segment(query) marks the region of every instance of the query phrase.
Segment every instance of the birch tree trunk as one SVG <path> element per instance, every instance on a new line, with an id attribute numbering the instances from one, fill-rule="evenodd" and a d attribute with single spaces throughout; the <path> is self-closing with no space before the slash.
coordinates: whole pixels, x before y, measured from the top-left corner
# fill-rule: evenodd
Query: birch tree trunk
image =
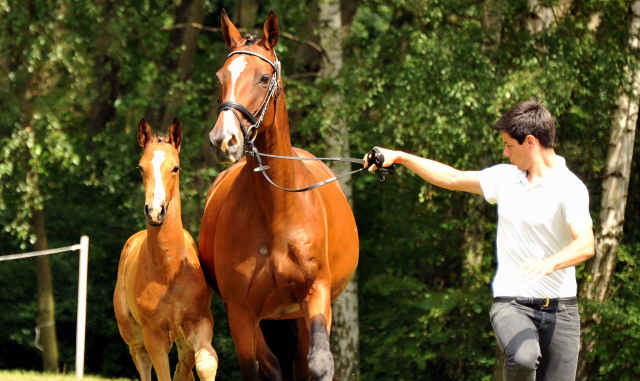
<path id="1" fill-rule="evenodd" d="M 347 287 L 332 306 L 332 319 L 331 346 L 335 364 L 335 379 L 340 380 L 359 380 L 359 334 L 358 311 L 357 279 L 355 275 Z M 323 79 L 337 78 L 342 68 L 342 20 L 341 5 L 339 0 L 319 0 L 319 28 L 320 44 L 327 54 L 323 56 L 320 66 L 320 74 Z M 346 124 L 333 112 L 343 100 L 338 92 L 328 92 L 324 107 L 330 111 L 326 114 L 331 118 L 325 138 L 328 156 L 349 156 L 349 139 Z M 350 176 L 341 179 L 341 186 L 350 206 L 353 206 L 352 195 L 352 187 L 349 183 Z M 333 163 L 332 170 L 336 173 L 346 172 L 350 170 L 350 163 Z"/>
<path id="2" fill-rule="evenodd" d="M 623 231 L 624 220 L 638 115 L 638 106 L 640 95 L 640 70 L 627 68 L 627 79 L 631 87 L 630 91 L 626 88 L 621 89 L 614 111 L 606 163 L 605 177 L 602 184 L 603 192 L 601 204 L 599 223 L 595 236 L 595 255 L 587 262 L 585 270 L 587 275 L 580 284 L 580 300 L 597 301 L 605 301 L 609 294 L 621 235 Z M 586 359 L 587 355 L 593 351 L 597 341 L 590 337 L 590 332 L 597 327 L 597 316 L 591 314 L 583 317 L 581 338 L 582 342 L 576 380 L 586 381 L 593 367 L 593 362 Z M 629 50 L 637 50 L 640 44 L 640 1 L 636 0 L 630 5 Z"/>

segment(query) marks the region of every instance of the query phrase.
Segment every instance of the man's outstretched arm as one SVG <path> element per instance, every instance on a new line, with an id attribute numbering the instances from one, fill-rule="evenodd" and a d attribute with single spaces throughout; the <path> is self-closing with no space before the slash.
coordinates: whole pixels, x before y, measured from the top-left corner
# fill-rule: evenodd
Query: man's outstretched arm
<path id="1" fill-rule="evenodd" d="M 483 193 L 480 183 L 480 171 L 461 171 L 439 162 L 402 152 L 376 147 L 383 154 L 384 158 L 383 168 L 394 164 L 400 157 L 400 163 L 430 183 L 446 189 L 461 191 L 482 195 Z M 374 164 L 368 171 L 373 171 L 377 168 Z M 365 162 L 367 158 L 365 155 Z"/>

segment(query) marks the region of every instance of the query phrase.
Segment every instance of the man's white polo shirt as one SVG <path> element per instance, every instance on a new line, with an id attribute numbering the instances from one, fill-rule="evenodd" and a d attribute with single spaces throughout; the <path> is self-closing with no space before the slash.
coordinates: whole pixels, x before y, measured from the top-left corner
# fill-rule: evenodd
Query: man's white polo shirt
<path id="1" fill-rule="evenodd" d="M 504 296 L 515 297 L 546 297 L 555 298 L 576 296 L 577 288 L 574 266 L 554 271 L 538 282 L 527 279 L 523 280 L 516 273 L 525 258 L 547 258 L 558 252 L 571 243 L 572 239 L 568 225 L 573 222 L 584 221 L 593 224 L 589 212 L 589 195 L 586 187 L 566 166 L 564 158 L 556 155 L 558 162 L 550 171 L 532 184 L 528 181 L 526 171 L 522 171 L 513 165 L 500 164 L 486 169 L 480 172 L 480 183 L 485 198 L 489 203 L 498 205 L 497 257 L 498 267 L 493 283 L 494 297 Z"/>

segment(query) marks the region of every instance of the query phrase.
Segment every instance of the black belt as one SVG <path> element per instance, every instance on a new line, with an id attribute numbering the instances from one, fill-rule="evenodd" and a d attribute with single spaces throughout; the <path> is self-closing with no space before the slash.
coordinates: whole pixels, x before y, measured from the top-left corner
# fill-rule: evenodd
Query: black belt
<path id="1" fill-rule="evenodd" d="M 494 298 L 494 304 L 499 302 L 508 303 L 514 301 L 519 304 L 528 306 L 539 307 L 557 307 L 560 305 L 578 305 L 577 297 L 558 298 L 536 297 L 498 297 Z"/>

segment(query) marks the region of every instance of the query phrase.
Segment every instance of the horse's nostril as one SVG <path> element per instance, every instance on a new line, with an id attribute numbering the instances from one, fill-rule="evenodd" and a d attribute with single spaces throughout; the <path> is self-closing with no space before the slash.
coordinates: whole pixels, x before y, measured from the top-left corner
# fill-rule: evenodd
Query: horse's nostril
<path id="1" fill-rule="evenodd" d="M 149 215 L 149 206 L 146 204 L 145 203 L 144 209 L 145 215 Z"/>
<path id="2" fill-rule="evenodd" d="M 227 152 L 230 146 L 231 147 L 234 145 L 233 142 L 234 135 L 229 135 L 222 141 L 221 146 L 222 153 L 223 152 Z"/>

